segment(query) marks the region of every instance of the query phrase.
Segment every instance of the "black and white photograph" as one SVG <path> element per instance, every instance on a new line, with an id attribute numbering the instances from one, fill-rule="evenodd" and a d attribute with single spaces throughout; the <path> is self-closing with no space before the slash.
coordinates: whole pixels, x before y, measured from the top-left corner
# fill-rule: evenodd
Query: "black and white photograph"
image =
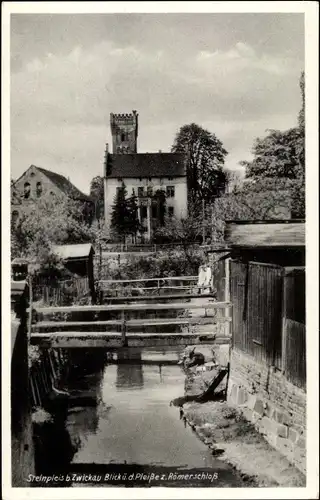
<path id="1" fill-rule="evenodd" d="M 198 2 L 151 2 L 53 2 L 3 2 L 3 139 L 2 175 L 4 299 L 9 307 L 2 317 L 4 418 L 2 446 L 5 499 L 30 498 L 318 498 L 318 391 L 317 262 L 318 191 L 318 155 L 310 150 L 317 145 L 317 98 L 318 34 L 316 2 L 229 2 Z"/>

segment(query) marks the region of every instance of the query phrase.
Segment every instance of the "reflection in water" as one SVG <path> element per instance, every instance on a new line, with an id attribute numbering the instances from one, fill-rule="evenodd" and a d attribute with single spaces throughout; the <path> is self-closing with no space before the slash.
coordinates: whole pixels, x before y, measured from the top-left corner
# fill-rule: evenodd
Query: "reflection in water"
<path id="1" fill-rule="evenodd" d="M 128 350 L 124 350 L 119 352 L 117 358 L 117 373 L 116 388 L 126 388 L 136 388 L 143 387 L 143 370 L 141 356 L 141 351 L 135 350 L 133 354 Z"/>
<path id="2" fill-rule="evenodd" d="M 165 363 L 166 357 L 163 352 L 132 352 L 128 349 L 119 356 L 117 364 L 106 364 L 98 382 L 92 376 L 90 392 L 97 394 L 97 407 L 69 408 L 67 427 L 72 437 L 72 442 L 77 444 L 77 451 L 73 458 L 71 467 L 88 467 L 92 464 L 108 465 L 113 464 L 138 464 L 143 468 L 153 466 L 200 468 L 206 467 L 223 473 L 225 485 L 232 483 L 233 472 L 230 467 L 214 458 L 211 452 L 194 434 L 179 410 L 168 403 L 172 400 L 184 394 L 184 374 L 179 366 Z M 168 355 L 169 362 L 178 357 L 178 351 Z M 89 374 L 84 375 L 88 382 Z M 147 364 L 142 363 L 147 358 Z"/>

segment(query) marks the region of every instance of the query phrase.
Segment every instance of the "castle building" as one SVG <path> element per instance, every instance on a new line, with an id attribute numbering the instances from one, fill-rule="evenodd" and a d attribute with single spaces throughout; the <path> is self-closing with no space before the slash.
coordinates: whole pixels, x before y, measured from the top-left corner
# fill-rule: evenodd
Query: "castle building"
<path id="1" fill-rule="evenodd" d="M 110 114 L 110 121 L 112 136 L 112 154 L 108 150 L 108 145 L 106 145 L 104 168 L 104 187 L 105 219 L 107 228 L 110 228 L 111 222 L 112 208 L 116 199 L 117 191 L 124 183 L 129 196 L 136 195 L 138 202 L 138 215 L 140 222 L 145 229 L 144 234 L 146 239 L 150 240 L 160 212 L 152 202 L 156 193 L 160 191 L 165 194 L 167 215 L 179 218 L 185 217 L 187 213 L 187 184 L 185 155 L 178 153 L 137 153 L 138 115 L 135 110 L 130 114 Z"/>

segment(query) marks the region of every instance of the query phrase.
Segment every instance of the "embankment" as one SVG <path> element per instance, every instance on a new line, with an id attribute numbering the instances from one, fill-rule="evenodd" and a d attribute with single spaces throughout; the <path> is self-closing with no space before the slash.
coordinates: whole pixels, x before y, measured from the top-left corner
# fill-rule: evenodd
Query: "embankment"
<path id="1" fill-rule="evenodd" d="M 305 486 L 305 476 L 275 449 L 271 447 L 263 437 L 254 427 L 251 423 L 246 420 L 238 409 L 225 401 L 216 401 L 212 402 L 202 403 L 193 402 L 184 404 L 181 410 L 182 415 L 185 420 L 193 429 L 199 438 L 211 449 L 213 454 L 234 467 L 241 475 L 244 480 L 248 482 L 248 486 L 271 487 L 298 487 Z M 194 369 L 187 372 L 185 386 L 185 396 L 200 394 L 213 377 L 213 371 L 196 372 Z"/>

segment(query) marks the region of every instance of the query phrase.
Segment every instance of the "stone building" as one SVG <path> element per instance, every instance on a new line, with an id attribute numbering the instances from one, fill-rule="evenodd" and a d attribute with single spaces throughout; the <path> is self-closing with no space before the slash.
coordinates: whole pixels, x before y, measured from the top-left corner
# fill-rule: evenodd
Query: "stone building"
<path id="1" fill-rule="evenodd" d="M 17 219 L 22 212 L 33 206 L 43 197 L 57 197 L 66 196 L 72 199 L 83 203 L 84 211 L 84 217 L 89 219 L 92 218 L 94 211 L 94 204 L 91 198 L 83 193 L 77 188 L 66 178 L 60 174 L 32 165 L 11 185 L 11 214 L 13 220 Z"/>
<path id="2" fill-rule="evenodd" d="M 106 226 L 110 229 L 112 210 L 117 192 L 124 182 L 129 196 L 136 195 L 138 202 L 138 216 L 141 223 L 145 228 L 146 239 L 151 240 L 153 230 L 160 213 L 152 202 L 154 195 L 160 191 L 164 192 L 166 197 L 166 210 L 168 215 L 181 218 L 187 215 L 187 187 L 186 164 L 184 155 L 179 153 L 137 153 L 138 121 L 138 113 L 134 110 L 131 114 L 110 114 L 113 152 L 109 153 L 107 144 L 105 156 L 104 185 L 104 193 Z"/>

